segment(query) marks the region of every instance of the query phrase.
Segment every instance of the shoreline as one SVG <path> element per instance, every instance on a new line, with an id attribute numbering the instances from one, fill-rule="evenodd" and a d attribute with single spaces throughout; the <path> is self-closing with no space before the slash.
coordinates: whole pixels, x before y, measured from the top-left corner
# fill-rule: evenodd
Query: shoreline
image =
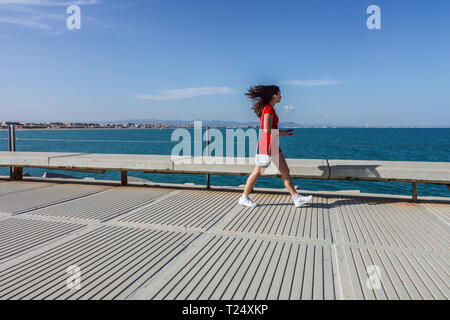
<path id="1" fill-rule="evenodd" d="M 150 129 L 159 130 L 176 129 L 180 128 L 185 129 L 195 129 L 192 127 L 181 127 L 175 126 L 173 127 L 150 127 L 144 128 L 140 127 L 136 127 L 98 128 L 99 127 L 64 128 L 15 128 L 16 131 L 50 131 L 73 130 L 137 130 Z M 352 127 L 354 126 L 346 127 L 328 127 L 324 126 L 312 127 L 295 127 L 287 126 L 282 128 L 311 129 L 450 129 L 450 126 L 432 127 L 421 126 L 419 127 L 380 127 Z M 224 129 L 229 128 L 238 128 L 242 129 L 253 128 L 256 126 L 207 126 L 210 128 Z M 0 128 L 0 131 L 8 131 L 8 128 Z M 202 127 L 206 129 L 206 126 Z"/>

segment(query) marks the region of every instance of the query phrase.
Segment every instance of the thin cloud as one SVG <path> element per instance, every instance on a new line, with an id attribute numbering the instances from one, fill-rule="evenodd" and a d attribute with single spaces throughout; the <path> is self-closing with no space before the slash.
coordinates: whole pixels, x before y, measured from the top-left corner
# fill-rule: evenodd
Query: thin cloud
<path id="1" fill-rule="evenodd" d="M 284 106 L 283 111 L 285 113 L 290 113 L 294 112 L 295 109 L 294 106 Z"/>
<path id="2" fill-rule="evenodd" d="M 175 89 L 167 90 L 162 91 L 160 95 L 150 94 L 135 94 L 136 99 L 149 100 L 172 100 L 187 99 L 202 96 L 214 95 L 221 94 L 229 94 L 234 91 L 228 87 L 200 87 L 196 88 Z"/>
<path id="3" fill-rule="evenodd" d="M 59 6 L 80 5 L 91 5 L 99 3 L 99 1 L 97 0 L 76 0 L 72 1 L 40 0 L 0 0 L 0 5 L 8 4 L 13 5 L 23 5 L 44 6 Z"/>
<path id="4" fill-rule="evenodd" d="M 312 86 L 331 86 L 336 85 L 342 83 L 342 81 L 338 81 L 329 79 L 324 79 L 322 80 L 296 80 L 286 81 L 283 83 L 290 85 L 307 87 Z"/>
<path id="5" fill-rule="evenodd" d="M 65 10 L 60 9 L 63 6 L 67 7 L 70 5 L 94 5 L 100 2 L 97 0 L 79 0 L 67 1 L 45 0 L 0 0 L 0 9 L 3 14 L 0 18 L 0 23 L 13 24 L 22 27 L 34 28 L 36 29 L 43 30 L 46 34 L 53 35 L 63 34 L 62 32 L 66 27 L 65 22 L 68 16 Z M 83 20 L 87 20 L 96 21 L 96 19 L 84 16 L 83 15 Z"/>
<path id="6" fill-rule="evenodd" d="M 127 9 L 133 7 L 134 7 L 141 4 L 140 2 L 130 2 L 119 5 L 112 6 L 106 9 L 113 10 L 120 10 Z M 130 0 L 126 0 L 128 1 Z"/>
<path id="7" fill-rule="evenodd" d="M 15 17 L 0 17 L 0 22 L 5 23 L 20 25 L 22 26 L 35 28 L 43 30 L 49 30 L 50 26 L 46 24 L 41 22 L 28 19 L 19 18 Z"/>

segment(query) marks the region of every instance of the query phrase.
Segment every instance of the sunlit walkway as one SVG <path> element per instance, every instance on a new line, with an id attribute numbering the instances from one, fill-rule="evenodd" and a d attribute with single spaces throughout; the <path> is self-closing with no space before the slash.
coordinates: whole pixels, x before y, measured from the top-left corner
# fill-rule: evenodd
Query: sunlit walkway
<path id="1" fill-rule="evenodd" d="M 253 209 L 237 206 L 238 191 L 177 187 L 120 186 L 111 184 L 67 183 L 28 181 L 9 182 L 5 179 L 0 181 L 0 299 L 446 299 L 450 298 L 449 281 L 449 241 L 450 201 L 421 201 L 417 203 L 393 196 L 388 198 L 332 193 L 315 194 L 313 202 L 301 208 L 294 208 L 288 195 L 274 192 L 255 193 L 253 197 L 260 205 Z M 81 272 L 81 289 L 70 288 L 68 266 L 77 266 Z"/>

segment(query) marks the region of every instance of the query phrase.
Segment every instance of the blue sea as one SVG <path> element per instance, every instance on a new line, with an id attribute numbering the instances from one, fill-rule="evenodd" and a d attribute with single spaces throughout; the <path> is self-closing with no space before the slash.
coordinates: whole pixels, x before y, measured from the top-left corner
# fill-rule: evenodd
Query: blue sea
<path id="1" fill-rule="evenodd" d="M 450 128 L 297 128 L 294 137 L 280 137 L 280 145 L 287 158 L 336 159 L 369 160 L 450 162 Z M 16 151 L 95 153 L 154 154 L 170 155 L 172 149 L 178 142 L 171 141 L 171 135 L 174 129 L 71 129 L 49 130 L 16 130 Z M 412 183 L 394 182 L 294 179 L 294 184 L 305 190 L 359 190 L 365 193 L 378 193 L 411 195 Z M 205 175 L 173 174 L 154 174 L 138 172 L 128 172 L 129 176 L 137 177 L 157 182 L 205 184 Z M 77 177 L 93 177 L 97 179 L 120 180 L 120 172 L 108 171 L 103 174 L 99 174 L 31 168 L 24 168 L 24 172 L 34 176 L 42 176 L 45 171 L 61 173 Z M 418 196 L 450 196 L 450 192 L 445 185 L 418 184 Z M 245 184 L 246 176 L 211 175 L 211 184 L 234 186 Z M 255 187 L 284 188 L 280 178 L 262 177 Z M 0 151 L 8 151 L 8 130 L 0 130 Z M 9 176 L 9 168 L 0 168 L 0 176 Z M 226 129 L 219 129 L 225 134 Z"/>

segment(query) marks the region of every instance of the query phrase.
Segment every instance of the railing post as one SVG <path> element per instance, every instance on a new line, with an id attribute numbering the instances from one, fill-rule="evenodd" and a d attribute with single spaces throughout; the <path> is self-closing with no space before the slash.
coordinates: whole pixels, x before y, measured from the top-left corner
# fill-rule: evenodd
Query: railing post
<path id="1" fill-rule="evenodd" d="M 127 171 L 121 171 L 121 185 L 127 185 Z"/>
<path id="2" fill-rule="evenodd" d="M 209 131 L 209 126 L 206 126 L 206 156 L 210 157 L 210 151 L 209 146 L 210 142 Z M 209 189 L 210 189 L 210 174 L 206 174 L 206 188 Z"/>
<path id="3" fill-rule="evenodd" d="M 15 140 L 16 140 L 15 135 L 15 126 L 10 124 L 8 128 L 8 142 L 9 150 L 10 152 L 14 152 L 16 151 L 16 147 Z M 21 167 L 15 167 L 11 166 L 10 169 L 10 179 L 13 180 L 22 180 L 23 178 L 23 172 Z"/>
<path id="4" fill-rule="evenodd" d="M 9 128 L 8 134 L 9 132 L 9 151 L 16 151 L 15 144 L 15 126 L 10 124 L 8 130 Z"/>
<path id="5" fill-rule="evenodd" d="M 413 201 L 417 201 L 418 196 L 417 193 L 417 182 L 413 182 L 412 185 L 412 197 Z"/>
<path id="6" fill-rule="evenodd" d="M 14 167 L 14 173 L 13 171 L 14 176 L 14 180 L 23 180 L 23 168 L 21 167 Z"/>

